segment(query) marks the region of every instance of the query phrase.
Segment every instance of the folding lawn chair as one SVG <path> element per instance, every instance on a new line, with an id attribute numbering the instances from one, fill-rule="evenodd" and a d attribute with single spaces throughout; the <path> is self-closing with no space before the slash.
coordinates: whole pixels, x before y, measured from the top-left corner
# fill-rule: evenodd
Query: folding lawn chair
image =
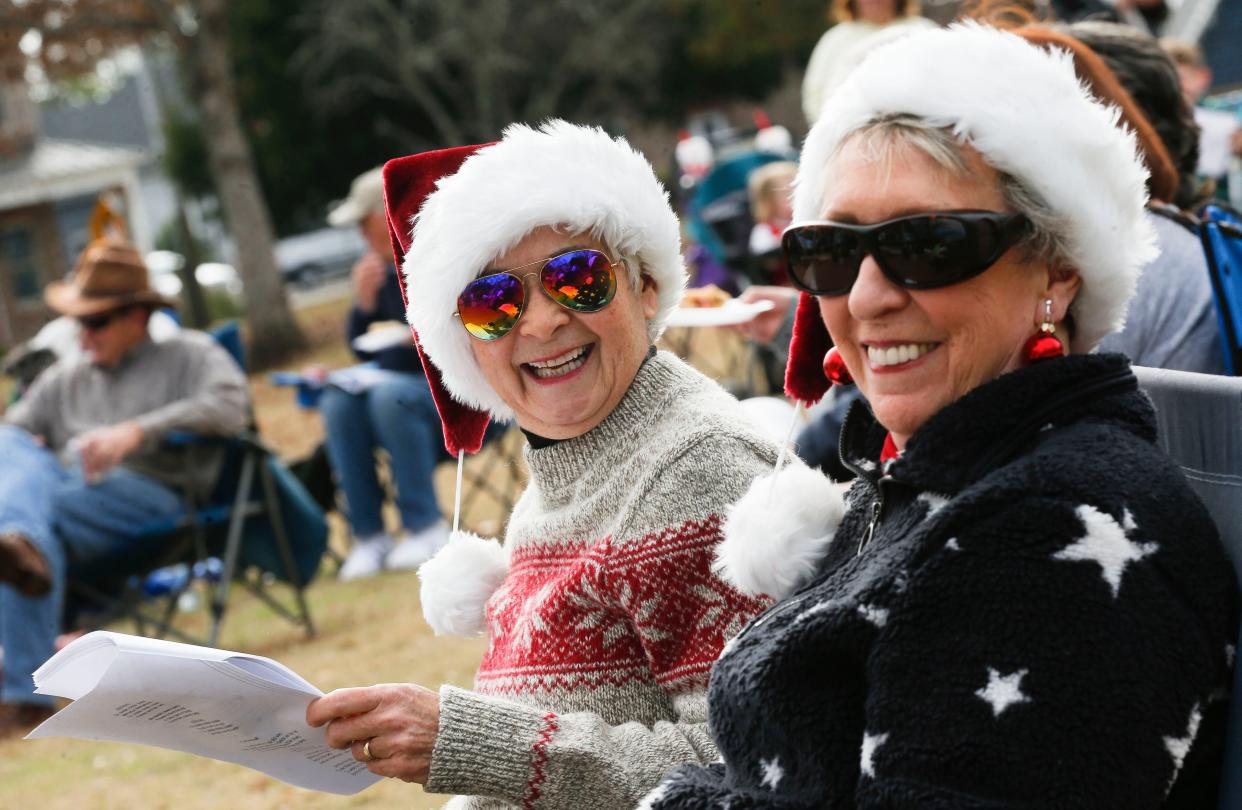
<path id="1" fill-rule="evenodd" d="M 1207 506 L 1219 529 L 1222 541 L 1238 576 L 1242 581 L 1242 378 L 1135 367 L 1140 384 L 1156 406 L 1160 444 L 1181 468 L 1188 482 Z M 1235 667 L 1222 780 L 1218 805 L 1221 810 L 1242 809 L 1242 667 Z"/>

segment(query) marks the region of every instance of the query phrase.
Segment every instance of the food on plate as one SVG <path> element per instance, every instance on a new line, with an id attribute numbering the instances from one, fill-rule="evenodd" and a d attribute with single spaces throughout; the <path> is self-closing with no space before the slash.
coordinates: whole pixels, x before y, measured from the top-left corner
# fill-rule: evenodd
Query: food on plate
<path id="1" fill-rule="evenodd" d="M 713 308 L 722 306 L 731 299 L 730 294 L 714 284 L 702 287 L 687 289 L 679 305 L 683 308 Z"/>

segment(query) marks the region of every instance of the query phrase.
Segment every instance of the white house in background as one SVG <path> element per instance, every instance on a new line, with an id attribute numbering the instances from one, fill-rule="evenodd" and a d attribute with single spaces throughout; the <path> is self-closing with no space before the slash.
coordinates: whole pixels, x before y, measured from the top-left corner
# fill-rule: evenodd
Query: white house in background
<path id="1" fill-rule="evenodd" d="M 138 59 L 137 69 L 105 99 L 76 104 L 64 101 L 34 104 L 23 84 L 0 86 L 0 348 L 28 338 L 50 315 L 42 303 L 42 287 L 68 273 L 89 239 L 88 220 L 99 196 L 107 192 L 126 218 L 132 240 L 144 253 L 152 250 L 161 230 L 176 212 L 176 192 L 162 170 L 163 136 L 157 96 L 157 77 L 148 60 Z"/>
<path id="2" fill-rule="evenodd" d="M 143 149 L 47 137 L 40 132 L 39 113 L 22 84 L 0 85 L 0 346 L 9 346 L 30 336 L 51 316 L 42 301 L 42 287 L 68 273 L 75 257 L 87 240 L 86 226 L 91 207 L 101 193 L 109 193 L 131 217 L 142 212 L 141 169 L 151 159 Z"/>

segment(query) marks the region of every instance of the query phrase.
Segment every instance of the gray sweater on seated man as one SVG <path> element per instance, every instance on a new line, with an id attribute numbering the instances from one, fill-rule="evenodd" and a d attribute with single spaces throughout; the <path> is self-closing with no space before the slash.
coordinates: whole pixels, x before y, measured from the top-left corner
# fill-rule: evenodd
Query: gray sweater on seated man
<path id="1" fill-rule="evenodd" d="M 3 420 L 44 438 L 46 445 L 64 456 L 71 439 L 87 431 L 132 420 L 140 425 L 145 435 L 144 446 L 124 460 L 121 465 L 170 487 L 196 495 L 206 494 L 214 484 L 222 458 L 221 450 L 212 447 L 170 448 L 163 440 L 175 430 L 225 436 L 245 429 L 249 417 L 246 378 L 234 359 L 207 334 L 184 330 L 159 342 L 147 340 L 130 350 L 114 368 L 97 366 L 84 357 L 60 361 L 42 374 L 18 403 L 7 411 Z"/>

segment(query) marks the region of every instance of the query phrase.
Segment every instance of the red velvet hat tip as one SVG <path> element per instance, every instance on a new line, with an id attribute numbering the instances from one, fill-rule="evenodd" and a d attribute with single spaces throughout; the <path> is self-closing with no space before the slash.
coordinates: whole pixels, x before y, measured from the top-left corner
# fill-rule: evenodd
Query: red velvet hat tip
<path id="1" fill-rule="evenodd" d="M 803 292 L 800 296 L 795 316 L 794 327 L 788 357 L 785 380 L 785 393 L 793 399 L 809 404 L 819 401 L 832 385 L 825 375 L 823 362 L 825 354 L 834 344 L 823 322 L 815 296 Z"/>
<path id="2" fill-rule="evenodd" d="M 386 163 L 383 170 L 385 207 L 395 262 L 400 272 L 411 243 L 412 222 L 427 197 L 434 191 L 439 180 L 457 172 L 468 157 L 490 143 L 437 150 L 395 159 Z M 410 328 L 441 420 L 446 450 L 455 457 L 461 451 L 476 453 L 481 447 L 490 418 L 488 413 L 467 406 L 455 400 L 445 386 L 440 372 L 428 358 L 423 350 L 417 334 Z M 398 272 L 402 295 L 408 306 L 408 297 L 403 273 Z"/>

